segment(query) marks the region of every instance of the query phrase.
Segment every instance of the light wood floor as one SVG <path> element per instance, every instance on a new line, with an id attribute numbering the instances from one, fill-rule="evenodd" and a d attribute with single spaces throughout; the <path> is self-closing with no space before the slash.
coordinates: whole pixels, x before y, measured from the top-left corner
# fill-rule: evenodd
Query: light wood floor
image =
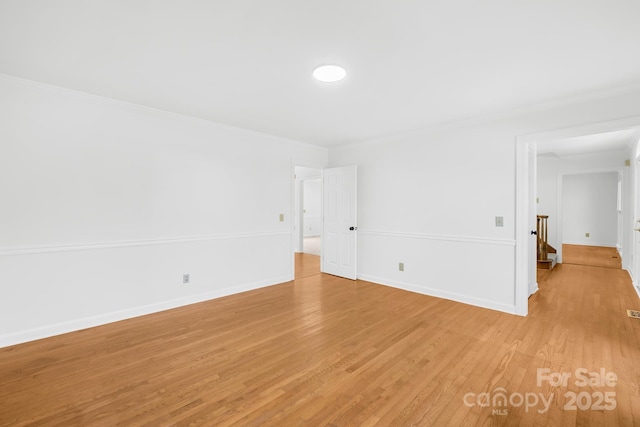
<path id="1" fill-rule="evenodd" d="M 0 350 L 0 425 L 80 425 L 84 426 L 147 425 L 402 426 L 530 425 L 549 426 L 598 425 L 623 426 L 640 425 L 640 321 L 626 317 L 625 309 L 640 309 L 640 302 L 625 271 L 606 268 L 561 264 L 541 283 L 539 292 L 530 298 L 530 316 L 524 318 L 359 281 L 350 281 L 327 275 L 314 274 L 282 284 L 185 307 Z M 549 410 L 540 414 L 544 406 L 469 407 L 480 393 L 494 393 L 499 386 L 518 404 L 517 393 L 541 393 L 545 398 L 552 397 Z M 615 410 L 564 410 L 566 392 L 584 393 L 615 392 Z M 577 368 L 614 372 L 620 379 L 615 387 L 577 387 L 573 374 Z M 572 373 L 568 386 L 536 385 L 537 369 L 548 368 L 550 373 Z M 491 414 L 495 408 L 507 411 L 505 415 Z"/>
<path id="2" fill-rule="evenodd" d="M 621 259 L 616 248 L 610 247 L 604 247 L 577 245 L 563 244 L 563 264 L 575 264 L 582 265 L 597 266 L 621 269 Z"/>
<path id="3" fill-rule="evenodd" d="M 313 275 L 318 275 L 320 272 L 320 256 L 313 255 L 301 253 L 295 253 L 295 279 L 299 279 Z"/>

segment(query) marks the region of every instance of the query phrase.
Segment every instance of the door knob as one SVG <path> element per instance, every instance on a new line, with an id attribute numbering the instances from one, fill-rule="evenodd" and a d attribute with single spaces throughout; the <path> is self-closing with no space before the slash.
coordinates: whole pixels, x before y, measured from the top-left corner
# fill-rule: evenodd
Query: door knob
<path id="1" fill-rule="evenodd" d="M 357 227 L 352 226 L 348 229 L 351 231 L 357 230 Z"/>
<path id="2" fill-rule="evenodd" d="M 537 231 L 536 230 L 532 230 L 531 233 L 531 235 L 537 235 Z"/>

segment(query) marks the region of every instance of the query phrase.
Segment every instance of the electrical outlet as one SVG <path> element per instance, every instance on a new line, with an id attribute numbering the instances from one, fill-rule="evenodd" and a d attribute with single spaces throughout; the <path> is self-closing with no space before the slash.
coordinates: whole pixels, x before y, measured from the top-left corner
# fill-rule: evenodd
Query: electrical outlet
<path id="1" fill-rule="evenodd" d="M 280 222 L 284 222 L 284 214 L 280 213 L 282 214 L 279 214 L 279 220 Z"/>
<path id="2" fill-rule="evenodd" d="M 190 274 L 183 274 L 183 284 L 187 284 L 190 283 Z"/>
<path id="3" fill-rule="evenodd" d="M 401 261 L 398 265 L 399 271 L 404 271 L 404 263 L 402 262 Z"/>
<path id="4" fill-rule="evenodd" d="M 586 232 L 588 233 L 585 233 L 585 237 L 590 237 L 590 233 Z"/>
<path id="5" fill-rule="evenodd" d="M 503 227 L 503 225 L 504 221 L 502 216 L 496 216 L 495 219 L 495 226 L 498 227 Z"/>

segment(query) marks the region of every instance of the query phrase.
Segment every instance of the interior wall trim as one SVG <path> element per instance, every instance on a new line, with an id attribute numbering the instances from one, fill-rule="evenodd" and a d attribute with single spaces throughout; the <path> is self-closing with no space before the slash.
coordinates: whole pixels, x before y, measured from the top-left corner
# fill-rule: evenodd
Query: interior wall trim
<path id="1" fill-rule="evenodd" d="M 515 246 L 516 242 L 515 239 L 507 239 L 489 238 L 470 236 L 463 236 L 420 233 L 394 232 L 375 230 L 368 230 L 358 230 L 358 235 L 365 235 L 389 237 L 400 238 L 407 238 L 427 240 L 432 240 L 469 243 L 494 245 L 509 246 Z"/>
<path id="2" fill-rule="evenodd" d="M 279 236 L 288 236 L 292 233 L 288 230 L 287 231 L 267 232 L 237 233 L 210 235 L 199 235 L 157 239 L 145 239 L 125 241 L 101 242 L 78 244 L 55 245 L 26 247 L 0 248 L 0 256 L 6 256 L 25 255 L 49 253 L 92 250 L 122 248 L 144 246 L 166 245 L 206 241 L 236 239 L 259 238 Z"/>

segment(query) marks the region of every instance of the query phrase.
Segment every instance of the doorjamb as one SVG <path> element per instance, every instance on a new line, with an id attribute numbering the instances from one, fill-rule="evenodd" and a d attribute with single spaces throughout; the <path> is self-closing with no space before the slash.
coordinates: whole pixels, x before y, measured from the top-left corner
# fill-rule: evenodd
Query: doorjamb
<path id="1" fill-rule="evenodd" d="M 638 240 L 638 236 L 634 234 L 631 249 L 633 252 L 633 258 L 630 275 L 631 275 L 633 286 L 640 298 L 640 278 L 638 277 L 640 274 L 640 243 Z M 631 179 L 633 182 L 632 187 L 636 195 L 640 190 L 640 140 L 637 140 L 633 158 L 634 166 L 634 173 Z M 632 207 L 633 215 L 633 226 L 634 232 L 638 229 L 640 220 L 640 198 L 637 197 Z"/>

